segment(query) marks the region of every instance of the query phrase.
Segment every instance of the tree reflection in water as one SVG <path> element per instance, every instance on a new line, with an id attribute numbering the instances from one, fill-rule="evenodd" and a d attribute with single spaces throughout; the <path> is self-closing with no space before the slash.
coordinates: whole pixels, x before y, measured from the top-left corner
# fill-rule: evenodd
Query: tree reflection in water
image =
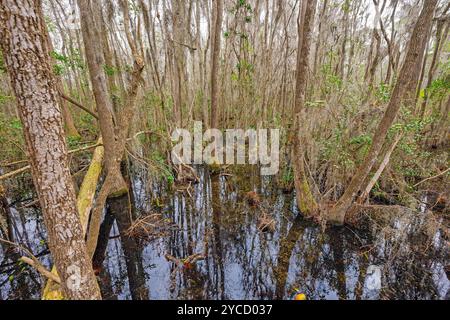
<path id="1" fill-rule="evenodd" d="M 150 179 L 148 173 L 141 168 L 132 174 L 131 206 L 128 198 L 110 199 L 106 210 L 94 263 L 105 299 L 291 299 L 297 289 L 312 299 L 362 299 L 373 298 L 432 299 L 445 298 L 449 287 L 449 281 L 445 273 L 446 259 L 446 242 L 439 233 L 423 236 L 421 219 L 411 220 L 406 236 L 394 237 L 381 233 L 364 232 L 347 228 L 323 230 L 312 222 L 306 221 L 298 214 L 293 195 L 286 195 L 276 189 L 271 179 L 259 177 L 256 170 L 245 168 L 231 176 L 210 175 L 204 168 L 199 168 L 200 183 L 183 192 L 171 191 L 166 184 Z M 24 298 L 39 298 L 43 280 L 33 270 L 13 264 L 18 255 L 2 245 L 0 249 L 0 295 L 1 299 Z M 14 240 L 27 246 L 35 253 L 44 252 L 40 259 L 47 267 L 52 261 L 45 251 L 45 235 L 38 207 L 20 208 L 18 204 L 11 206 L 9 232 Z M 126 232 L 135 219 L 152 212 L 161 213 L 166 220 L 179 226 L 167 235 L 149 242 L 129 236 Z M 262 207 L 274 217 L 277 226 L 274 233 L 262 233 L 257 228 L 259 208 L 250 208 L 243 198 L 248 191 L 258 192 L 262 199 Z M 365 285 L 369 265 L 381 266 L 382 272 L 382 289 L 376 292 L 369 292 Z M 206 258 L 187 268 L 181 268 L 164 258 L 167 253 L 180 260 L 197 253 L 206 253 Z M 18 197 L 29 198 L 32 192 L 22 192 Z"/>

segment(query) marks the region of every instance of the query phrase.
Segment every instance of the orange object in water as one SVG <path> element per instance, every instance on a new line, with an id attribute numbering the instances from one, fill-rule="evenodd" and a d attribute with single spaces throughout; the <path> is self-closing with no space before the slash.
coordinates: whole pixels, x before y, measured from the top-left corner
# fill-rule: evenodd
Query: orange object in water
<path id="1" fill-rule="evenodd" d="M 296 294 L 294 298 L 294 300 L 307 300 L 307 298 L 305 294 Z"/>

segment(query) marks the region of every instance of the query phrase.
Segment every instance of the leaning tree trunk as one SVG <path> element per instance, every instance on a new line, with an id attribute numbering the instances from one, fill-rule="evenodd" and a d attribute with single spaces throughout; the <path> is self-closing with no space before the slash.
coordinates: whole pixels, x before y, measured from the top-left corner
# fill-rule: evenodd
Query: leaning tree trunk
<path id="1" fill-rule="evenodd" d="M 339 225 L 343 224 L 346 214 L 360 190 L 364 181 L 369 174 L 376 162 L 386 138 L 389 129 L 393 123 L 401 106 L 410 104 L 414 102 L 414 96 L 419 76 L 417 69 L 423 59 L 425 47 L 428 40 L 427 36 L 430 30 L 437 0 L 428 0 L 424 2 L 424 6 L 416 24 L 410 40 L 408 51 L 402 69 L 399 74 L 398 80 L 385 113 L 374 135 L 371 148 L 364 161 L 358 169 L 346 191 L 329 214 L 328 219 L 329 221 Z"/>
<path id="2" fill-rule="evenodd" d="M 75 192 L 68 165 L 67 147 L 65 142 L 61 110 L 58 104 L 58 94 L 50 66 L 44 22 L 39 1 L 27 0 L 3 0 L 0 4 L 0 25 L 1 45 L 7 67 L 16 97 L 24 132 L 28 155 L 32 169 L 33 179 L 39 198 L 48 235 L 49 246 L 60 278 L 65 296 L 69 299 L 101 299 L 100 292 L 87 252 L 81 224 L 77 211 Z"/>
<path id="3" fill-rule="evenodd" d="M 101 10 L 97 2 L 89 0 L 78 0 L 78 6 L 80 10 L 80 14 L 81 26 L 88 68 L 95 100 L 99 116 L 99 123 L 105 149 L 105 163 L 107 174 L 115 177 L 117 182 L 112 191 L 113 192 L 123 189 L 126 185 L 124 180 L 120 172 L 120 162 L 123 154 L 116 155 L 121 158 L 115 158 L 116 148 L 116 135 L 114 121 L 114 112 L 108 89 L 106 75 L 103 68 L 105 64 L 100 29 Z M 94 20 L 96 16 L 98 21 Z"/>
<path id="4" fill-rule="evenodd" d="M 307 1 L 306 5 L 300 14 L 303 14 L 302 22 L 298 24 L 299 32 L 299 39 L 297 63 L 295 102 L 295 114 L 293 138 L 294 138 L 293 149 L 294 184 L 296 189 L 297 201 L 300 211 L 306 216 L 312 215 L 317 209 L 317 205 L 310 188 L 304 165 L 304 150 L 303 141 L 300 131 L 301 123 L 306 120 L 305 114 L 306 110 L 305 101 L 306 103 L 306 91 L 307 85 L 308 65 L 310 54 L 312 31 L 312 27 L 314 20 L 316 4 L 316 0 L 312 1 Z"/>

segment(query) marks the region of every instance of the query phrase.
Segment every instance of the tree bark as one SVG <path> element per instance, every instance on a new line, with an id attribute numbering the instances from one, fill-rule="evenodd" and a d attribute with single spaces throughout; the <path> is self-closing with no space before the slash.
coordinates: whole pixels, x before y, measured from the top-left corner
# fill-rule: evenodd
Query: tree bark
<path id="1" fill-rule="evenodd" d="M 214 28 L 212 45 L 211 56 L 211 128 L 217 128 L 219 119 L 218 114 L 218 91 L 219 61 L 220 57 L 221 35 L 223 8 L 223 0 L 216 0 L 215 5 L 213 19 L 213 24 Z"/>
<path id="2" fill-rule="evenodd" d="M 39 1 L 25 0 L 5 0 L 0 3 L 1 44 L 6 64 L 17 100 L 21 120 L 23 124 L 28 156 L 30 160 L 34 184 L 38 194 L 48 235 L 49 246 L 60 278 L 65 296 L 69 299 L 102 299 L 85 245 L 82 228 L 77 210 L 75 192 L 68 165 L 67 147 L 64 139 L 63 120 L 58 100 L 58 93 L 50 65 L 44 21 Z"/>
<path id="3" fill-rule="evenodd" d="M 298 24 L 299 38 L 297 57 L 296 87 L 295 98 L 295 109 L 293 154 L 294 183 L 296 190 L 297 203 L 301 212 L 306 216 L 310 216 L 317 211 L 317 204 L 311 191 L 304 166 L 304 140 L 301 135 L 300 128 L 302 122 L 307 120 L 305 116 L 306 110 L 305 104 L 306 100 L 306 92 L 308 77 L 308 65 L 310 54 L 312 32 L 317 0 L 307 1 L 303 9 L 299 9 L 303 14 L 302 22 Z"/>
<path id="4" fill-rule="evenodd" d="M 136 98 L 139 86 L 142 80 L 141 75 L 144 65 L 130 31 L 128 3 L 121 1 L 120 5 L 123 12 L 124 26 L 126 37 L 134 59 L 134 66 L 131 76 L 131 83 L 124 100 L 126 102 L 115 116 L 108 94 L 105 72 L 101 69 L 105 62 L 100 42 L 95 39 L 101 39 L 99 35 L 100 31 L 99 23 L 94 20 L 95 14 L 100 15 L 101 11 L 97 2 L 89 0 L 78 0 L 78 5 L 80 9 L 81 22 L 87 59 L 96 102 L 98 108 L 100 127 L 105 149 L 105 161 L 107 174 L 98 196 L 92 215 L 87 239 L 88 251 L 91 257 L 95 252 L 104 204 L 109 196 L 119 196 L 127 192 L 128 188 L 120 170 L 120 165 L 124 154 L 126 141 L 129 133 L 130 123 L 134 116 L 136 109 Z"/>
<path id="5" fill-rule="evenodd" d="M 107 87 L 107 80 L 103 67 L 105 63 L 103 52 L 100 30 L 100 25 L 94 20 L 94 16 L 100 18 L 101 11 L 98 5 L 97 1 L 85 0 L 78 0 L 78 4 L 80 11 L 81 25 L 86 56 L 92 86 L 98 112 L 100 129 L 103 139 L 106 154 L 105 161 L 106 170 L 108 174 L 115 175 L 120 183 L 117 183 L 116 190 L 120 190 L 126 186 L 125 182 L 120 172 L 120 162 L 123 155 L 119 155 L 120 159 L 115 158 L 116 140 L 116 134 L 114 128 L 114 113 L 112 103 L 110 99 Z"/>

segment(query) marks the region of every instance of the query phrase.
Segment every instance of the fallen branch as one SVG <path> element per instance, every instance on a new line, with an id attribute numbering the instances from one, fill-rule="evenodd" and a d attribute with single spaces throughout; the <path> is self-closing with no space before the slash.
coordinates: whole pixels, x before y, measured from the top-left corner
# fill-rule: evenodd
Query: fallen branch
<path id="1" fill-rule="evenodd" d="M 31 168 L 30 164 L 26 166 L 21 168 L 7 173 L 1 176 L 0 177 L 0 181 L 6 180 L 22 173 L 27 171 L 31 169 Z M 102 144 L 101 143 L 97 143 L 97 144 L 89 146 L 79 148 L 74 150 L 70 150 L 68 153 L 69 155 L 88 150 L 98 147 Z M 28 162 L 28 160 L 24 160 L 22 161 Z M 16 162 L 19 163 L 19 162 L 20 161 Z"/>
<path id="2" fill-rule="evenodd" d="M 450 168 L 449 168 L 444 171 L 436 175 L 425 179 L 414 185 L 413 187 L 416 187 L 425 182 L 439 177 L 443 175 L 449 171 L 450 171 Z"/>
<path id="3" fill-rule="evenodd" d="M 67 101 L 84 111 L 88 113 L 94 117 L 94 118 L 99 119 L 98 115 L 94 112 L 85 107 L 76 101 L 71 98 L 67 96 L 62 93 L 60 93 L 61 98 L 62 98 Z"/>
<path id="4" fill-rule="evenodd" d="M 9 167 L 14 166 L 19 164 L 28 163 L 28 160 L 26 159 L 24 160 L 20 160 L 8 163 L 0 164 L 1 167 Z"/>
<path id="5" fill-rule="evenodd" d="M 40 274 L 53 281 L 59 284 L 61 284 L 60 278 L 55 274 L 46 269 L 43 265 L 38 262 L 37 259 L 31 259 L 27 257 L 22 257 L 18 260 L 29 265 L 37 270 Z"/>
<path id="6" fill-rule="evenodd" d="M 170 39 L 168 40 L 174 43 L 185 47 L 189 49 L 190 50 L 194 51 L 198 49 L 197 48 L 184 43 L 179 42 L 173 39 Z"/>
<path id="7" fill-rule="evenodd" d="M 21 261 L 33 267 L 41 274 L 49 279 L 50 279 L 58 283 L 60 283 L 60 278 L 56 275 L 58 274 L 53 274 L 44 267 L 31 251 L 19 244 L 11 241 L 0 238 L 0 242 L 13 246 L 21 250 L 26 254 L 30 257 L 27 257 L 23 256 L 17 260 Z"/>
<path id="8" fill-rule="evenodd" d="M 17 175 L 18 175 L 31 169 L 31 166 L 29 165 L 26 166 L 21 168 L 5 174 L 1 176 L 0 177 L 0 181 L 6 180 Z"/>

